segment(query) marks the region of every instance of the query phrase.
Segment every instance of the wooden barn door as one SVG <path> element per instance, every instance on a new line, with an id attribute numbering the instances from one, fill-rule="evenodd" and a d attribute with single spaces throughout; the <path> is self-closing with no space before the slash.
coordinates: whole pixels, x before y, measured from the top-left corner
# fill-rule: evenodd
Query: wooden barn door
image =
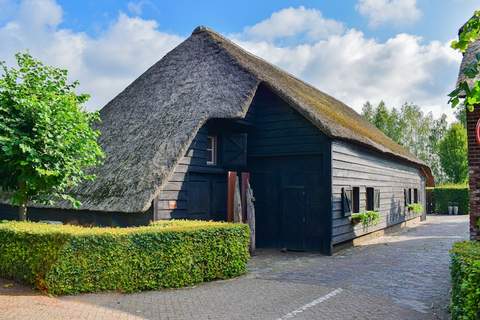
<path id="1" fill-rule="evenodd" d="M 324 250 L 324 244 L 328 242 L 328 214 L 326 210 L 329 199 L 325 197 L 326 191 L 325 179 L 322 174 L 322 156 L 290 156 L 286 157 L 252 158 L 250 162 L 251 170 L 251 181 L 255 199 L 256 221 L 256 231 L 257 243 L 259 247 L 270 247 L 285 248 L 289 250 Z"/>
<path id="2" fill-rule="evenodd" d="M 305 213 L 306 205 L 306 193 L 305 186 L 284 186 L 282 192 L 283 203 L 282 232 L 281 238 L 282 236 L 283 247 L 288 249 L 301 251 L 306 250 L 306 211 Z"/>

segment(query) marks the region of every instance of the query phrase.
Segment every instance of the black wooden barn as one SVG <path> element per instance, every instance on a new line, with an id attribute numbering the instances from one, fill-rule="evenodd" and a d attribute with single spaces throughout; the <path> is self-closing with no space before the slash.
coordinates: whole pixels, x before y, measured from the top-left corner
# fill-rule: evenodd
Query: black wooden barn
<path id="1" fill-rule="evenodd" d="M 36 220 L 55 220 L 104 225 L 129 225 L 144 224 L 151 220 L 179 218 L 225 220 L 227 216 L 227 171 L 248 172 L 255 197 L 257 246 L 320 251 L 329 254 L 334 246 L 372 232 L 419 217 L 405 209 L 408 204 L 414 202 L 425 204 L 425 186 L 433 183 L 430 170 L 426 165 L 371 125 L 348 106 L 248 52 L 207 28 L 199 27 L 182 43 L 144 73 L 100 111 L 102 122 L 99 127 L 102 133 L 100 141 L 107 155 L 104 165 L 94 170 L 98 177 L 73 191 L 82 202 L 81 210 L 74 210 L 66 203 L 61 203 L 55 208 L 40 208 L 34 205 L 30 209 L 30 218 Z M 379 211 L 381 222 L 370 227 L 354 226 L 349 217 L 352 212 L 362 212 L 368 210 Z M 3 204 L 0 210 L 3 217 L 15 217 L 15 210 Z"/>

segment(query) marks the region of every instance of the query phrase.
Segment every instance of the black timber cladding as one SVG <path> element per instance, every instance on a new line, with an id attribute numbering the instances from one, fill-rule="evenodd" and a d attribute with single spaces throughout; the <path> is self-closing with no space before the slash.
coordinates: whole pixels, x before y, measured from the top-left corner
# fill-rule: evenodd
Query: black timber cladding
<path id="1" fill-rule="evenodd" d="M 264 86 L 260 86 L 245 118 L 236 121 L 217 119 L 209 122 L 201 128 L 190 147 L 156 201 L 156 219 L 185 218 L 216 219 L 221 220 L 226 210 L 226 173 L 230 169 L 240 172 L 251 172 L 252 185 L 259 180 L 255 178 L 255 170 L 264 164 L 272 169 L 271 173 L 283 180 L 286 188 L 294 195 L 293 181 L 301 175 L 314 177 L 301 187 L 309 189 L 305 192 L 309 199 L 306 209 L 308 217 L 308 234 L 307 245 L 318 250 L 321 245 L 328 249 L 331 229 L 330 213 L 330 140 L 300 114 Z M 229 167 L 235 162 L 227 161 L 227 143 L 232 134 L 240 135 L 245 133 L 247 144 L 247 163 L 235 168 Z M 216 166 L 207 165 L 206 143 L 208 134 L 218 135 L 219 160 Z M 280 246 L 282 243 L 273 243 L 281 230 L 282 207 L 269 210 L 274 225 L 263 231 L 271 233 L 269 245 Z M 255 196 L 260 202 L 262 190 L 254 190 Z M 172 209 L 170 204 L 176 200 L 176 208 Z M 272 185 L 276 185 L 276 181 L 268 181 Z M 200 202 L 191 205 L 190 201 Z M 260 216 L 260 229 L 263 220 Z M 283 176 L 277 170 L 284 172 Z M 297 182 L 294 187 L 299 187 Z M 209 190 L 209 196 L 205 190 Z M 216 205 L 216 211 L 212 210 Z"/>
<path id="2" fill-rule="evenodd" d="M 416 166 L 405 163 L 370 150 L 347 142 L 339 141 L 332 141 L 332 192 L 333 244 L 337 244 L 370 232 L 378 230 L 404 221 L 417 216 L 408 212 L 405 207 L 405 191 L 417 189 L 419 202 L 425 205 L 425 178 Z M 360 192 L 359 212 L 366 211 L 367 206 L 366 191 L 368 187 L 374 188 L 379 191 L 379 202 L 380 206 L 377 210 L 381 216 L 379 224 L 365 229 L 362 225 L 353 226 L 343 212 L 342 207 L 342 188 L 346 189 L 359 186 Z"/>
<path id="3" fill-rule="evenodd" d="M 47 208 L 29 207 L 27 214 L 29 221 L 59 221 L 70 224 L 94 226 L 111 226 L 122 227 L 148 225 L 154 219 L 153 214 L 153 209 L 151 208 L 145 212 L 136 213 L 112 212 L 108 212 L 84 210 L 65 209 L 55 208 Z M 0 220 L 4 219 L 9 220 L 16 220 L 18 217 L 18 207 L 14 207 L 9 205 L 0 204 Z"/>
<path id="4" fill-rule="evenodd" d="M 269 247 L 286 247 L 292 249 L 319 250 L 327 254 L 330 250 L 331 227 L 330 204 L 330 140 L 316 127 L 280 98 L 262 86 L 254 99 L 245 120 L 252 122 L 253 126 L 249 133 L 248 148 L 248 159 L 252 184 L 256 201 L 257 241 L 260 246 Z M 303 238 L 299 237 L 303 232 Z"/>

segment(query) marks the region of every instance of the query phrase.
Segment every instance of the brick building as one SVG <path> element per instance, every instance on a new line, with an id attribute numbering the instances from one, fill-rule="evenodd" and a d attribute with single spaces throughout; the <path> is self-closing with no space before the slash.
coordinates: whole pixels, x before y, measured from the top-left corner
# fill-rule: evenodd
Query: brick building
<path id="1" fill-rule="evenodd" d="M 480 141 L 477 141 L 476 126 L 480 119 L 480 106 L 477 106 L 473 112 L 467 112 L 467 123 L 468 145 L 469 180 L 470 196 L 470 238 L 473 240 L 480 240 L 480 157 Z M 480 53 L 480 40 L 478 40 L 472 44 L 464 55 L 460 69 L 458 81 L 462 81 L 466 79 L 462 72 L 464 68 L 475 61 L 476 55 Z"/>

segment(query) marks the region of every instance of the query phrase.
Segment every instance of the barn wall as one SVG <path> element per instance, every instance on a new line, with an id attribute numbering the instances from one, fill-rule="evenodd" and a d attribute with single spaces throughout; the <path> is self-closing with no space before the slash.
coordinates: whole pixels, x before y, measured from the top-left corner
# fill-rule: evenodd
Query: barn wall
<path id="1" fill-rule="evenodd" d="M 329 147 L 329 139 L 316 127 L 279 97 L 266 88 L 261 86 L 258 90 L 246 117 L 247 121 L 251 122 L 253 126 L 249 133 L 248 142 L 248 157 L 254 157 L 309 154 L 323 154 Z"/>
<path id="2" fill-rule="evenodd" d="M 330 159 L 330 139 L 309 121 L 287 103 L 268 89 L 261 86 L 258 91 L 246 116 L 246 121 L 252 124 L 248 137 L 248 163 L 256 204 L 257 242 L 260 246 L 269 247 L 288 247 L 293 244 L 289 242 L 288 237 L 294 234 L 293 225 L 285 226 L 286 220 L 286 211 L 292 210 L 298 215 L 298 219 L 302 220 L 300 211 L 305 210 L 305 224 L 303 232 L 305 240 L 304 249 L 329 253 L 331 248 Z M 293 195 L 288 192 L 290 183 L 304 190 L 305 200 L 301 203 L 294 203 Z"/>
<path id="3" fill-rule="evenodd" d="M 102 212 L 98 211 L 80 210 L 71 210 L 51 208 L 39 208 L 29 207 L 27 214 L 28 220 L 33 221 L 39 221 L 43 220 L 54 221 L 60 221 L 66 223 L 73 224 L 99 226 L 116 226 L 121 227 L 147 225 L 153 220 L 153 210 L 151 209 L 145 212 L 135 213 Z M 0 220 L 16 220 L 18 217 L 18 208 L 4 204 L 0 204 Z"/>
<path id="4" fill-rule="evenodd" d="M 207 154 L 206 150 L 207 146 L 208 125 L 204 125 L 197 133 L 186 153 L 181 159 L 174 170 L 172 175 L 156 199 L 154 205 L 155 219 L 157 220 L 177 218 L 178 219 L 184 218 L 195 219 L 217 219 L 216 214 L 219 221 L 226 208 L 226 199 L 224 204 L 222 200 L 226 195 L 226 179 L 227 171 L 219 166 L 213 166 L 207 165 Z M 209 190 L 216 190 L 217 197 L 209 193 Z M 218 207 L 218 212 L 210 212 L 214 207 Z"/>
<path id="5" fill-rule="evenodd" d="M 333 141 L 332 146 L 332 206 L 333 226 L 332 233 L 334 245 L 354 238 L 404 221 L 419 216 L 406 212 L 404 203 L 404 189 L 415 188 L 419 189 L 419 202 L 425 205 L 425 178 L 416 167 L 404 164 L 364 148 L 340 141 Z M 365 211 L 366 205 L 366 187 L 373 187 L 380 190 L 380 209 L 381 219 L 379 224 L 365 229 L 361 224 L 353 227 L 348 217 L 344 216 L 342 208 L 342 188 L 360 187 L 360 212 Z"/>
<path id="6" fill-rule="evenodd" d="M 192 219 L 208 219 L 221 220 L 226 218 L 226 209 L 227 173 L 229 169 L 241 172 L 250 172 L 250 165 L 255 159 L 264 158 L 307 156 L 314 155 L 324 160 L 319 165 L 323 173 L 325 185 L 324 192 L 318 195 L 319 205 L 318 216 L 328 216 L 328 221 L 319 226 L 320 220 L 315 221 L 315 228 L 326 228 L 328 233 L 331 233 L 330 204 L 330 185 L 330 140 L 319 130 L 285 102 L 264 86 L 260 86 L 253 100 L 245 119 L 229 120 L 213 119 L 203 126 L 197 134 L 188 150 L 175 169 L 173 174 L 154 202 L 155 219 L 187 218 Z M 230 168 L 226 166 L 222 157 L 224 153 L 222 135 L 231 131 L 247 133 L 247 162 L 245 166 L 240 168 Z M 206 149 L 208 132 L 217 133 L 219 145 L 218 163 L 215 167 L 206 164 L 207 156 Z M 206 201 L 197 208 L 193 202 Z M 301 158 L 298 166 L 301 167 Z M 176 208 L 172 208 L 173 203 Z M 192 191 L 193 187 L 197 189 Z"/>

